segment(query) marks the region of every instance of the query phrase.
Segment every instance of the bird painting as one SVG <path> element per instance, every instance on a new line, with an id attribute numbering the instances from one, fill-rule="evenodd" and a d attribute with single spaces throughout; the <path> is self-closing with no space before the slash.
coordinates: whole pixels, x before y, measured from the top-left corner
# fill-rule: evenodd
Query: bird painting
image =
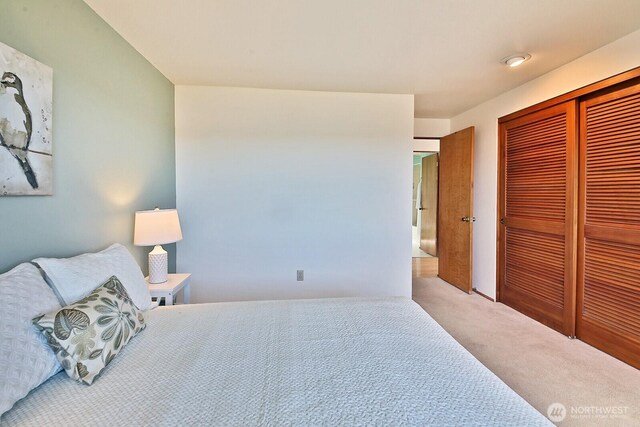
<path id="1" fill-rule="evenodd" d="M 38 196 L 51 195 L 53 187 L 53 157 L 52 146 L 53 72 L 52 68 L 7 45 L 0 42 L 0 196 Z"/>
<path id="2" fill-rule="evenodd" d="M 36 175 L 30 164 L 28 156 L 29 145 L 31 141 L 32 133 L 32 117 L 31 112 L 24 98 L 22 81 L 17 75 L 11 72 L 4 72 L 0 80 L 0 95 L 13 97 L 13 103 L 9 102 L 0 118 L 0 146 L 6 148 L 17 161 L 22 169 L 27 180 L 33 189 L 38 189 L 38 183 Z"/>

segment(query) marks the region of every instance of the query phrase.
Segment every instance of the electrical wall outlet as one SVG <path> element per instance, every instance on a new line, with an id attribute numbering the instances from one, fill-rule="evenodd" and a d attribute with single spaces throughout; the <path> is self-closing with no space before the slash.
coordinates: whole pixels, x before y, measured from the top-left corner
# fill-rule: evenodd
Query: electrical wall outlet
<path id="1" fill-rule="evenodd" d="M 304 270 L 297 270 L 297 281 L 304 281 Z"/>

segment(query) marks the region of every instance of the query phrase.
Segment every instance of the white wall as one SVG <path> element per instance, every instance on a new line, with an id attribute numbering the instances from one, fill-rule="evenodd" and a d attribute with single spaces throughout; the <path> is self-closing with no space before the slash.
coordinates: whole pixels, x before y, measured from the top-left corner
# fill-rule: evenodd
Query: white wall
<path id="1" fill-rule="evenodd" d="M 438 138 L 450 134 L 450 119 L 419 118 L 414 118 L 414 137 L 427 137 Z M 413 151 L 429 151 L 438 152 L 440 141 L 437 139 L 416 139 L 413 143 Z"/>
<path id="2" fill-rule="evenodd" d="M 411 296 L 411 219 L 413 96 L 207 87 L 177 86 L 175 95 L 176 113 L 176 167 L 177 199 L 184 235 L 178 247 L 177 269 L 193 274 L 192 297 L 195 302 L 262 299 L 381 295 Z M 305 282 L 296 282 L 297 269 L 305 269 Z"/>
<path id="3" fill-rule="evenodd" d="M 440 146 L 440 139 L 414 139 L 413 144 L 413 152 L 439 152 Z"/>
<path id="4" fill-rule="evenodd" d="M 497 166 L 498 158 L 497 119 L 510 113 L 595 82 L 635 67 L 640 66 L 640 30 L 582 57 L 566 65 L 486 102 L 451 119 L 451 131 L 454 132 L 470 126 L 475 126 L 475 180 L 474 208 L 477 221 L 474 226 L 474 261 L 473 284 L 480 292 L 495 298 L 496 274 L 496 232 L 497 210 Z M 504 72 L 518 72 L 515 68 Z"/>
<path id="5" fill-rule="evenodd" d="M 414 120 L 414 136 L 419 137 L 436 137 L 438 138 L 446 135 L 450 133 L 450 119 L 416 118 Z"/>

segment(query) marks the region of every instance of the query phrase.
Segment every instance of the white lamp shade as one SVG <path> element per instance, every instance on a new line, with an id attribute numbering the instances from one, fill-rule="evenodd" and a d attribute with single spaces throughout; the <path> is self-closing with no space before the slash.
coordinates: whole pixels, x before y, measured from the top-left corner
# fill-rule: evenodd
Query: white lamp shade
<path id="1" fill-rule="evenodd" d="M 139 246 L 152 246 L 166 244 L 176 242 L 182 239 L 182 234 L 177 210 L 173 209 L 154 210 L 140 211 L 135 212 L 134 241 L 134 245 Z"/>

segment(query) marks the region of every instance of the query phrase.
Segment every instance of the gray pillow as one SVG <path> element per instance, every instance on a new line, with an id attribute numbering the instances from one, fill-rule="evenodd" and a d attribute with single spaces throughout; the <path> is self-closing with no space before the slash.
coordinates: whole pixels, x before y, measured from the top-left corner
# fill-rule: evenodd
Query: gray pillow
<path id="1" fill-rule="evenodd" d="M 133 337 L 145 328 L 146 324 L 142 315 L 130 298 L 126 290 L 117 277 L 113 276 L 83 299 L 61 309 L 33 319 L 33 323 L 41 330 L 65 371 L 71 378 L 89 385 L 101 374 L 106 367 Z"/>

